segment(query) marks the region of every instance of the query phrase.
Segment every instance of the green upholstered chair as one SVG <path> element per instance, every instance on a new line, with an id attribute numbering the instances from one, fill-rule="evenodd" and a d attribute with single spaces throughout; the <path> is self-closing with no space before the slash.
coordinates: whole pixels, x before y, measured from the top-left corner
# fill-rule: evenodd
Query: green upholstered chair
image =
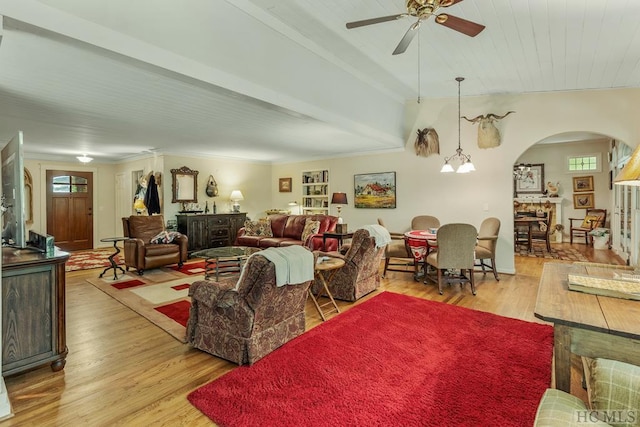
<path id="1" fill-rule="evenodd" d="M 622 362 L 607 359 L 597 358 L 593 359 L 583 358 L 583 363 L 588 394 L 588 404 L 568 393 L 554 389 L 548 389 L 544 394 L 538 407 L 534 427 L 603 426 L 613 425 L 620 426 L 640 426 L 640 367 Z"/>

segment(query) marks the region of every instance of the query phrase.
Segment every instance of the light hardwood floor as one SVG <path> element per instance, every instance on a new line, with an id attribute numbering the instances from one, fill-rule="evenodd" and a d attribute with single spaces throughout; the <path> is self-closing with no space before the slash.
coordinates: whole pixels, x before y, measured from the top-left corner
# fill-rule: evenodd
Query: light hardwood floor
<path id="1" fill-rule="evenodd" d="M 64 371 L 55 373 L 47 366 L 5 379 L 15 416 L 0 422 L 0 426 L 21 425 L 53 426 L 176 425 L 211 425 L 213 424 L 186 400 L 187 393 L 234 369 L 236 365 L 181 344 L 165 332 L 85 281 L 102 270 L 91 270 L 67 273 L 67 341 L 69 353 Z M 414 282 L 412 273 L 388 272 L 379 290 L 360 300 L 357 304 L 384 290 L 410 295 L 543 324 L 533 315 L 538 283 L 544 259 L 516 257 L 517 275 L 501 274 L 499 283 L 495 281 L 492 274 L 476 274 L 477 295 L 472 297 L 468 284 L 461 290 L 459 284 L 445 289 L 444 295 L 439 295 L 436 286 Z M 611 251 L 594 250 L 583 245 L 573 244 L 592 261 L 623 264 Z M 316 327 L 321 321 L 319 314 L 308 300 L 307 305 L 307 328 Z M 354 304 L 339 302 L 340 310 L 348 310 Z"/>

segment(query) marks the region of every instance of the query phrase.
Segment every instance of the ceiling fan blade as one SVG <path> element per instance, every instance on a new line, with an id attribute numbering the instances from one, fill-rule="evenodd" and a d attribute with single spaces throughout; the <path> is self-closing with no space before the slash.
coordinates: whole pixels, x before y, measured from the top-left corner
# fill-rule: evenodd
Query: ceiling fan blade
<path id="1" fill-rule="evenodd" d="M 450 3 L 448 4 L 442 4 L 441 2 L 441 7 L 449 7 L 454 5 L 464 0 L 450 0 Z"/>
<path id="2" fill-rule="evenodd" d="M 346 28 L 349 29 L 380 23 L 385 22 L 396 20 L 410 15 L 406 13 L 402 13 L 404 14 L 400 14 L 374 18 L 358 21 L 350 22 L 346 24 Z"/>
<path id="3" fill-rule="evenodd" d="M 421 20 L 419 20 L 411 26 L 405 34 L 397 46 L 393 53 L 393 55 L 404 53 L 414 37 L 417 33 L 419 27 L 421 23 Z"/>
<path id="4" fill-rule="evenodd" d="M 485 26 L 480 24 L 457 17 L 452 15 L 446 14 L 441 14 L 436 17 L 436 22 L 444 26 L 452 29 L 462 33 L 471 37 L 474 37 L 484 30 Z"/>

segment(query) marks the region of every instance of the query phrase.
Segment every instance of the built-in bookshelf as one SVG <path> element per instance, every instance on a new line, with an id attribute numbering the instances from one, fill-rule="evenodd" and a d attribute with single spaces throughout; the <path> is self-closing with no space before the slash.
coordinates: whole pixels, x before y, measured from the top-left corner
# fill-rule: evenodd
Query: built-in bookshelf
<path id="1" fill-rule="evenodd" d="M 329 188 L 329 170 L 315 170 L 311 171 L 302 171 L 302 214 L 328 214 L 330 197 Z"/>

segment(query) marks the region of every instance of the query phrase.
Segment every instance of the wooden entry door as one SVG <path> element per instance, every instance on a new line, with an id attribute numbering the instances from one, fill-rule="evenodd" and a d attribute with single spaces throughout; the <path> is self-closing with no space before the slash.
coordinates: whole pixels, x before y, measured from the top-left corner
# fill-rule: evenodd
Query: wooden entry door
<path id="1" fill-rule="evenodd" d="M 92 182 L 93 174 L 89 172 L 47 170 L 46 174 L 47 184 L 47 234 L 54 236 L 56 246 L 66 251 L 70 251 L 93 248 L 93 186 Z"/>

